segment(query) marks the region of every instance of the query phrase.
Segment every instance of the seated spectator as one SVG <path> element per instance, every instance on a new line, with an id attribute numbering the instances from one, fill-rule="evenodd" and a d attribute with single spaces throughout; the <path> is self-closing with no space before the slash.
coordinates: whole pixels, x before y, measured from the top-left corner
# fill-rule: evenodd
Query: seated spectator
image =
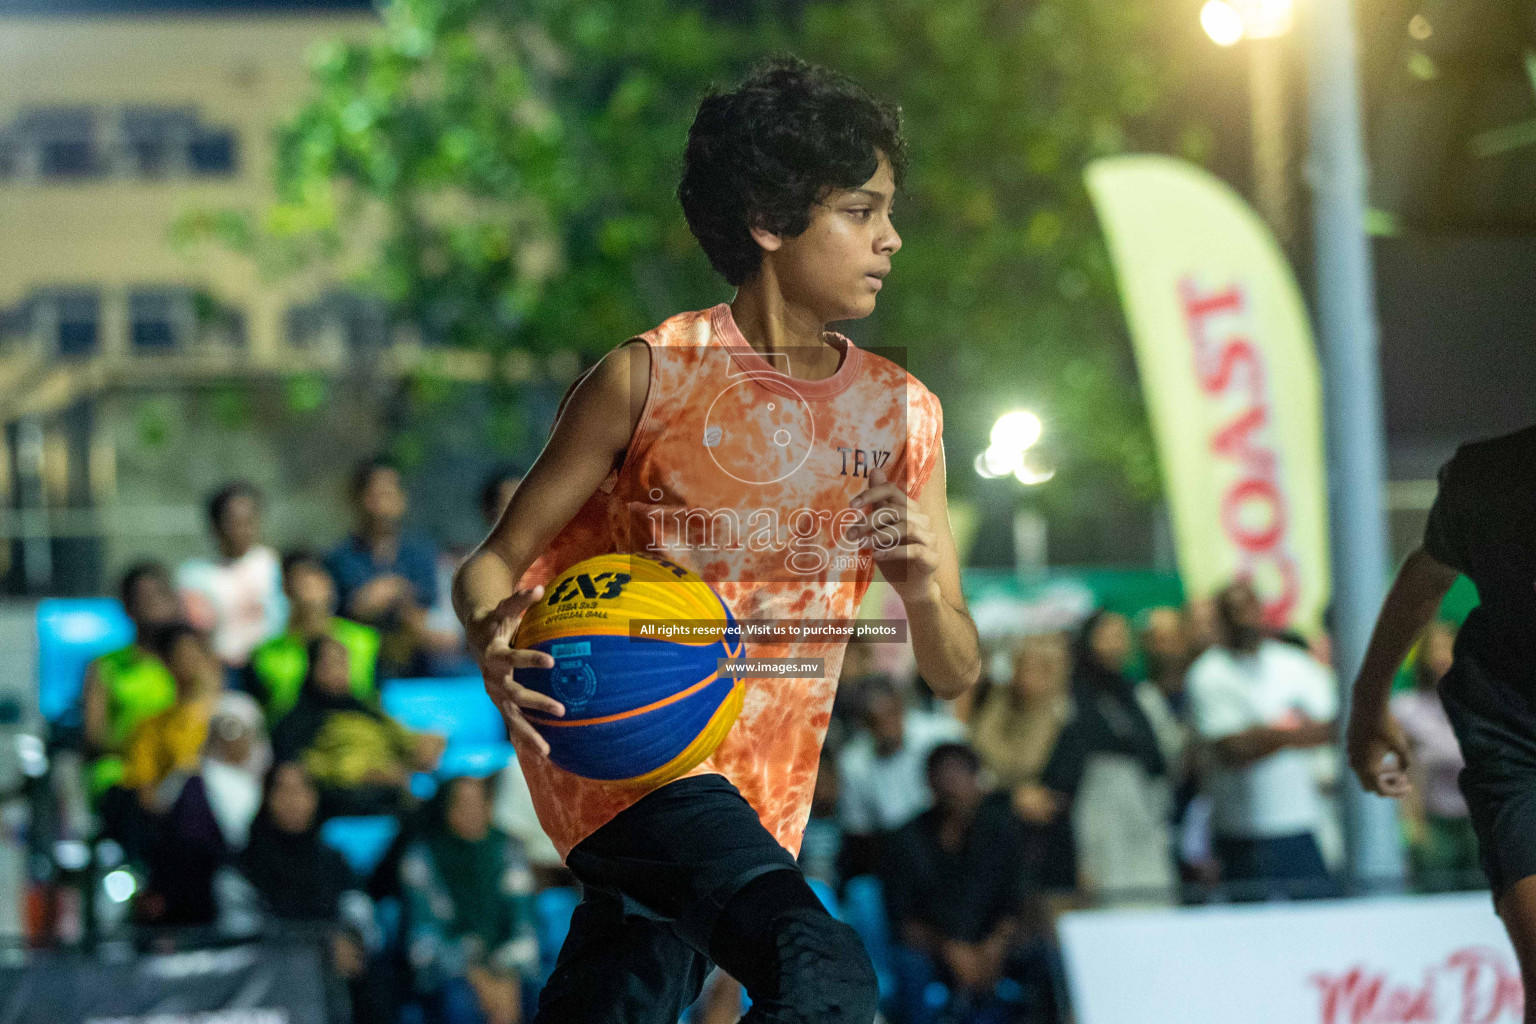
<path id="1" fill-rule="evenodd" d="M 1169 902 L 1175 880 L 1170 828 L 1171 795 L 1166 763 L 1157 735 L 1125 670 L 1130 654 L 1130 633 L 1125 617 L 1099 610 L 1082 625 L 1074 649 L 1073 718 L 1063 730 L 1043 777 L 1046 787 L 1069 803 L 1078 857 L 1080 887 L 1096 896 L 1099 903 Z"/>
<path id="2" fill-rule="evenodd" d="M 189 625 L 177 623 L 157 631 L 150 645 L 151 653 L 166 666 L 172 677 L 174 700 L 170 707 L 139 722 L 128 741 L 117 783 L 102 793 L 99 802 L 103 836 L 120 843 L 129 862 L 144 863 L 155 841 L 161 817 L 171 808 L 187 779 L 194 774 L 206 736 L 213 703 L 222 680 L 222 668 L 202 635 Z"/>
<path id="3" fill-rule="evenodd" d="M 351 490 L 356 518 L 356 531 L 328 554 L 326 561 L 339 593 L 341 614 L 375 628 L 381 633 L 380 673 L 387 678 L 428 674 L 432 653 L 448 653 L 462 647 L 462 638 L 430 629 L 426 612 L 438 603 L 437 550 L 432 543 L 401 531 L 408 504 L 397 466 L 383 459 L 370 459 L 354 473 Z"/>
<path id="4" fill-rule="evenodd" d="M 972 717 L 970 728 L 971 741 L 996 786 L 1008 795 L 1013 812 L 1025 829 L 1028 871 L 1040 888 L 1060 892 L 1076 889 L 1077 862 L 1070 815 L 1064 814 L 1057 797 L 1042 784 L 1042 776 L 1063 730 L 1074 714 L 1070 694 L 1071 657 L 1065 637 L 1059 633 L 1044 633 L 1025 638 L 1014 654 L 1012 675 L 1007 687 L 995 687 Z"/>
<path id="5" fill-rule="evenodd" d="M 374 699 L 380 639 L 376 629 L 337 616 L 335 585 L 322 560 L 310 551 L 291 552 L 283 558 L 283 586 L 290 608 L 287 630 L 256 647 L 246 673 L 245 688 L 263 705 L 269 725 L 278 722 L 294 705 L 308 669 L 308 645 L 320 636 L 328 636 L 342 644 L 349 652 L 351 692 L 364 702 Z"/>
<path id="6" fill-rule="evenodd" d="M 261 802 L 262 779 L 270 759 L 259 709 L 247 694 L 223 692 L 213 710 L 199 770 L 187 779 L 167 812 L 158 822 L 147 858 L 148 878 L 134 908 L 140 923 L 163 926 L 209 926 L 218 920 L 214 878 L 245 846 L 249 829 Z"/>
<path id="7" fill-rule="evenodd" d="M 855 875 L 873 870 L 879 835 L 905 825 L 932 803 L 924 768 L 928 753 L 941 742 L 957 740 L 964 736 L 964 726 L 946 714 L 906 709 L 902 697 L 888 677 L 873 677 L 864 682 L 863 729 L 849 740 L 838 757 L 841 786 L 839 812 L 848 847 L 848 870 Z"/>
<path id="8" fill-rule="evenodd" d="M 1010 813 L 1006 794 L 984 795 L 980 782 L 980 758 L 964 743 L 942 743 L 927 758 L 928 781 L 934 795 L 934 806 L 887 838 L 880 871 L 895 948 L 900 1019 L 917 1024 L 939 1019 L 925 996 L 933 979 L 944 983 L 955 996 L 949 1019 L 964 1021 L 987 1010 L 999 981 L 1008 976 L 1023 985 L 1039 1009 L 1055 1010 L 1049 975 L 1040 970 L 1039 952 L 1023 940 L 1033 940 L 1031 895 L 1027 888 L 1020 826 Z"/>
<path id="9" fill-rule="evenodd" d="M 1211 833 L 1224 882 L 1235 883 L 1239 899 L 1268 895 L 1328 895 L 1328 874 L 1316 837 L 1324 813 L 1314 774 L 1313 749 L 1333 742 L 1338 693 L 1330 671 L 1301 650 L 1267 637 L 1260 599 L 1246 581 L 1227 586 L 1216 599 L 1221 638 L 1191 666 L 1188 682 L 1192 722 L 1212 754 L 1206 783 L 1212 806 Z"/>
<path id="10" fill-rule="evenodd" d="M 176 799 L 187 778 L 197 770 L 223 679 L 222 668 L 205 636 L 189 624 L 176 624 L 162 631 L 156 646 L 171 673 L 175 688 L 175 702 L 169 708 L 141 722 L 130 737 L 124 759 L 122 787 L 137 794 L 140 804 L 152 814 L 164 813 Z"/>
<path id="11" fill-rule="evenodd" d="M 1414 786 L 1401 804 L 1409 843 L 1409 856 L 1416 882 L 1421 891 L 1445 891 L 1462 887 L 1465 878 L 1479 869 L 1475 835 L 1457 778 L 1465 763 L 1437 688 L 1452 662 L 1455 631 L 1446 622 L 1434 622 L 1425 630 L 1418 647 L 1414 670 L 1415 688 L 1392 696 L 1391 711 L 1412 745 L 1409 770 Z"/>
<path id="12" fill-rule="evenodd" d="M 263 780 L 272 760 L 270 743 L 267 737 L 261 710 L 248 694 L 227 691 L 219 695 L 210 723 L 208 739 L 204 749 L 199 780 L 221 836 L 231 851 L 241 851 L 246 847 L 250 827 L 260 806 Z"/>
<path id="13" fill-rule="evenodd" d="M 218 551 L 214 559 L 191 559 L 178 568 L 177 581 L 190 622 L 211 635 L 214 650 L 232 675 L 244 667 L 256 646 L 280 630 L 287 612 L 282 590 L 277 555 L 260 541 L 261 496 L 257 489 L 245 481 L 227 484 L 208 500 L 209 525 Z"/>
<path id="14" fill-rule="evenodd" d="M 411 771 L 432 771 L 446 746 L 443 737 L 427 734 L 412 734 L 372 704 L 361 701 L 351 692 L 351 672 L 347 647 L 326 635 L 311 642 L 308 649 L 308 670 L 298 699 L 291 711 L 280 721 L 273 734 L 274 755 L 280 760 L 301 759 L 322 793 L 322 815 L 395 813 L 407 806 Z"/>
<path id="15" fill-rule="evenodd" d="M 168 571 L 158 563 L 142 562 L 127 570 L 121 581 L 121 598 L 124 610 L 136 629 L 136 639 L 125 647 L 94 659 L 87 668 L 82 693 L 85 755 L 90 758 L 89 790 L 96 799 L 121 780 L 123 768 L 121 754 L 138 723 L 170 707 L 175 702 L 175 686 L 168 668 L 152 647 L 155 632 L 179 620 L 179 608 Z"/>
<path id="16" fill-rule="evenodd" d="M 400 867 L 407 914 L 407 958 L 426 1009 L 428 1024 L 516 1024 L 521 1018 L 523 981 L 536 978 L 539 960 L 532 905 L 533 877 L 518 842 L 492 826 L 490 782 L 472 776 L 446 781 L 423 814 L 421 837 L 406 853 Z"/>
<path id="17" fill-rule="evenodd" d="M 261 809 L 252 825 L 248 847 L 236 863 L 264 919 L 283 927 L 322 936 L 329 946 L 334 971 L 346 984 L 359 1021 L 380 1020 L 378 986 L 365 983 L 369 955 L 382 945 L 373 905 L 342 855 L 322 843 L 319 836 L 318 793 L 314 781 L 300 763 L 281 760 L 267 773 Z M 332 1020 L 352 1019 L 347 1012 L 348 992 L 328 992 Z M 243 898 L 230 897 L 230 902 L 238 904 Z M 220 910 L 229 914 L 232 908 L 224 905 Z"/>

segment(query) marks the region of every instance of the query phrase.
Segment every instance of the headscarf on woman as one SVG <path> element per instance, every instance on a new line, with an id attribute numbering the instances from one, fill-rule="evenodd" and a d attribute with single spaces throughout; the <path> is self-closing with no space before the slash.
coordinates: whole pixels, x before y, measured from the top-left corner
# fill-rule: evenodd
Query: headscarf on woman
<path id="1" fill-rule="evenodd" d="M 340 916 L 342 894 L 360 888 L 342 855 L 321 842 L 317 815 L 312 815 L 308 826 L 298 833 L 280 827 L 272 813 L 272 795 L 279 773 L 294 762 L 278 761 L 268 772 L 264 781 L 262 806 L 251 826 L 249 842 L 240 862 L 241 871 L 261 896 L 272 915 L 283 920 L 334 921 Z"/>
<path id="2" fill-rule="evenodd" d="M 217 697 L 203 751 L 201 775 L 208 802 L 225 840 L 233 851 L 243 849 L 246 844 L 250 825 L 260 807 L 263 778 L 271 763 L 271 745 L 266 735 L 264 717 L 258 704 L 248 694 L 226 690 Z"/>
<path id="3" fill-rule="evenodd" d="M 408 925 L 408 948 L 418 990 L 425 995 L 439 990 L 451 978 L 464 977 L 469 970 L 480 965 L 504 975 L 528 975 L 537 969 L 538 952 L 532 905 L 533 879 L 519 843 L 490 824 L 490 782 L 466 777 L 447 780 L 423 813 L 419 838 L 401 860 L 401 875 Z M 452 819 L 455 798 L 459 797 L 457 826 Z"/>
<path id="4" fill-rule="evenodd" d="M 1064 732 L 1047 774 L 1052 777 L 1052 789 L 1074 792 L 1088 757 L 1094 754 L 1119 754 L 1138 761 L 1148 776 L 1161 777 L 1167 773 L 1167 765 L 1151 723 L 1135 693 L 1134 685 L 1120 666 L 1107 665 L 1094 647 L 1094 634 L 1109 612 L 1099 609 L 1085 621 L 1073 640 L 1073 694 L 1075 718 Z"/>
<path id="5" fill-rule="evenodd" d="M 359 699 L 349 691 L 341 694 L 328 693 L 318 685 L 316 675 L 319 668 L 321 653 L 325 645 L 338 643 L 330 636 L 321 636 L 310 642 L 307 648 L 307 669 L 298 698 L 293 707 L 279 722 L 273 731 L 272 744 L 274 755 L 280 760 L 289 760 L 298 756 L 313 743 L 331 715 L 340 712 L 357 713 L 383 722 L 388 720 L 383 712 Z"/>

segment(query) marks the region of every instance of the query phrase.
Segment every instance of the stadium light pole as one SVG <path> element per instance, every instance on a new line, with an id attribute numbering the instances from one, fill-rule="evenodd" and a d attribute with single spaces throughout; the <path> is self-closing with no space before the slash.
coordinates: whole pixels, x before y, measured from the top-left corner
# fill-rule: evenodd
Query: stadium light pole
<path id="1" fill-rule="evenodd" d="M 1316 0 L 1308 7 L 1309 153 L 1305 176 L 1313 195 L 1315 310 L 1323 376 L 1333 587 L 1335 654 L 1347 711 L 1350 685 L 1361 664 L 1387 586 L 1390 567 L 1383 494 L 1385 479 L 1384 434 L 1372 255 L 1365 227 L 1366 166 L 1362 138 L 1352 0 Z M 1362 791 L 1345 764 L 1341 776 L 1349 862 L 1354 879 L 1387 889 L 1400 889 L 1405 876 L 1394 802 Z"/>
<path id="2" fill-rule="evenodd" d="M 1290 120 L 1286 82 L 1286 38 L 1294 24 L 1293 0 L 1207 0 L 1200 12 L 1201 25 L 1210 39 L 1219 46 L 1228 47 L 1243 43 L 1248 52 L 1251 153 L 1255 205 L 1284 249 L 1289 249 L 1295 237 L 1289 185 L 1290 151 L 1288 129 Z"/>

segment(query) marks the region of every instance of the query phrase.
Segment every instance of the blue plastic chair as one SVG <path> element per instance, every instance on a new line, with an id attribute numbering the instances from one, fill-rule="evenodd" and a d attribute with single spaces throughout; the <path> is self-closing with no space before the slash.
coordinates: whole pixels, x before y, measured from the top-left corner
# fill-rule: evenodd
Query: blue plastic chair
<path id="1" fill-rule="evenodd" d="M 439 781 L 461 776 L 485 778 L 496 774 L 503 770 L 515 754 L 514 748 L 508 742 L 480 743 L 462 743 L 455 739 L 446 748 L 435 774 Z"/>
<path id="2" fill-rule="evenodd" d="M 341 853 L 358 876 L 366 878 L 372 873 L 399 832 L 400 823 L 397 818 L 387 815 L 341 816 L 329 819 L 320 826 L 320 837 L 322 842 Z"/>
<path id="3" fill-rule="evenodd" d="M 839 921 L 844 921 L 842 909 L 834 888 L 821 879 L 807 877 L 806 881 L 828 912 Z"/>
<path id="4" fill-rule="evenodd" d="M 53 599 L 40 600 L 36 613 L 38 644 L 38 695 L 40 712 L 47 721 L 56 723 L 78 705 L 87 664 L 96 657 L 125 646 L 134 640 L 135 629 L 118 600 L 110 598 Z"/>
<path id="5" fill-rule="evenodd" d="M 533 907 L 535 927 L 539 949 L 540 965 L 539 984 L 541 988 L 553 971 L 558 953 L 568 934 L 573 913 L 581 898 L 579 890 L 573 887 L 550 887 L 539 892 L 534 896 Z"/>
<path id="6" fill-rule="evenodd" d="M 876 973 L 882 1003 L 894 996 L 896 985 L 891 952 L 889 928 L 883 897 L 883 889 L 879 879 L 872 875 L 860 875 L 848 880 L 844 889 L 841 919 L 857 931 L 869 954 Z"/>
<path id="7" fill-rule="evenodd" d="M 393 679 L 382 684 L 381 705 L 386 713 L 411 730 L 441 734 L 456 744 L 505 744 L 507 739 L 503 718 L 485 693 L 483 681 L 477 677 L 448 678 Z"/>

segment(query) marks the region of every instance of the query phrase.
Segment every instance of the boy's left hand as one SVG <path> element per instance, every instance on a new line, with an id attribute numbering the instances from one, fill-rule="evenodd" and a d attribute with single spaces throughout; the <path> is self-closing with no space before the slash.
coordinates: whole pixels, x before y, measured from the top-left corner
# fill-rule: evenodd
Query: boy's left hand
<path id="1" fill-rule="evenodd" d="M 923 595 L 932 587 L 939 560 L 936 536 L 929 519 L 900 487 L 888 481 L 882 469 L 873 469 L 869 475 L 869 487 L 851 500 L 849 506 L 866 514 L 865 522 L 850 527 L 846 534 L 852 539 L 859 539 L 862 547 L 870 551 L 882 575 L 904 601 Z"/>

